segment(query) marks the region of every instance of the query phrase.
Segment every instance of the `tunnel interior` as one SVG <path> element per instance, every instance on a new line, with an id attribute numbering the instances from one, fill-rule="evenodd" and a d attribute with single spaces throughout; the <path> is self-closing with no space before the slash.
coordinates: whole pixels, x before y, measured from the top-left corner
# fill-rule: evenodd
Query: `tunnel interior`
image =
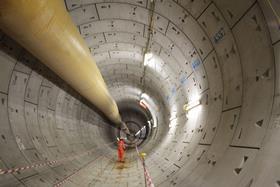
<path id="1" fill-rule="evenodd" d="M 124 136 L 126 145 L 127 145 L 127 148 L 131 148 L 135 149 L 135 145 L 140 146 L 148 137 L 151 132 L 152 129 L 151 122 L 148 121 L 152 121 L 152 117 L 148 108 L 143 108 L 137 101 L 124 101 L 120 104 L 118 104 L 119 111 L 123 122 L 125 122 L 127 126 L 130 131 L 131 135 L 127 135 L 121 131 L 118 135 L 118 137 Z"/>
<path id="2" fill-rule="evenodd" d="M 114 142 L 113 146 L 117 149 L 117 144 L 118 145 L 116 140 L 119 138 L 123 138 L 125 143 L 126 149 L 126 151 L 132 150 L 135 151 L 135 144 L 139 147 L 143 146 L 144 142 L 145 144 L 151 136 L 155 129 L 153 131 L 153 120 L 150 112 L 148 108 L 144 108 L 139 104 L 140 100 L 124 100 L 120 102 L 119 101 L 118 106 L 122 120 L 127 126 L 131 134 L 132 135 L 127 135 L 127 134 L 121 131 L 121 129 L 117 128 L 111 128 L 105 129 L 109 132 L 105 133 L 104 133 L 106 138 L 110 142 Z M 113 124 L 112 127 L 114 127 Z"/>
<path id="3" fill-rule="evenodd" d="M 278 0 L 136 0 L 65 0 L 65 7 L 87 45 L 106 83 L 111 95 L 117 103 L 122 119 L 127 125 L 133 136 L 124 135 L 127 147 L 125 164 L 117 163 L 117 137 L 122 136 L 120 130 L 112 123 L 93 105 L 19 44 L 10 37 L 8 33 L 0 32 L 0 186 L 77 186 L 120 187 L 145 186 L 143 168 L 134 146 L 138 145 L 140 151 L 147 154 L 145 163 L 155 186 L 220 187 L 228 186 L 253 187 L 271 186 L 280 187 L 280 98 L 279 76 L 280 50 L 280 5 Z"/>

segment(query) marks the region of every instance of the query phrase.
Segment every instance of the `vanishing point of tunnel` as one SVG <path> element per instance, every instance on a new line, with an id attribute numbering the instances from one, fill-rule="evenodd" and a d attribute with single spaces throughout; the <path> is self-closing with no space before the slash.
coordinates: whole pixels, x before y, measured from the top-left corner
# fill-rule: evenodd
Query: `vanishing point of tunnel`
<path id="1" fill-rule="evenodd" d="M 0 0 L 0 187 L 154 187 L 280 187 L 280 0 L 274 0 L 14 0 Z M 124 140 L 125 148 L 124 161 L 118 161 L 118 152 L 120 139 Z"/>

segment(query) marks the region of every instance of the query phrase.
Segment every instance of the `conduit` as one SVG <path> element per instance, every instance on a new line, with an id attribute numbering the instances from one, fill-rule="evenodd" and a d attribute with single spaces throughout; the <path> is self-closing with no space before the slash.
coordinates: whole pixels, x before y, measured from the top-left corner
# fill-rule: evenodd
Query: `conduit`
<path id="1" fill-rule="evenodd" d="M 0 28 L 29 51 L 57 74 L 83 96 L 91 102 L 98 108 L 113 122 L 119 125 L 121 121 L 117 105 L 110 95 L 101 74 L 92 57 L 89 50 L 77 29 L 73 23 L 65 8 L 63 0 L 0 0 Z"/>

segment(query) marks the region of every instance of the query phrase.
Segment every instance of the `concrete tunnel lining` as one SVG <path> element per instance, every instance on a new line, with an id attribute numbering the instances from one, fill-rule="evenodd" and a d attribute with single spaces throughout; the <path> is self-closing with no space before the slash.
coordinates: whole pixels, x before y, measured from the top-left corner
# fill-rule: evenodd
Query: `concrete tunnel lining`
<path id="1" fill-rule="evenodd" d="M 227 186 L 280 186 L 279 143 L 279 102 L 280 23 L 276 13 L 280 14 L 280 4 L 275 0 L 236 0 L 190 1 L 192 0 L 162 1 L 155 1 L 154 28 L 149 51 L 154 54 L 157 61 L 146 68 L 144 92 L 150 97 L 151 112 L 158 117 L 157 133 L 140 148 L 148 154 L 146 162 L 155 186 L 204 186 L 208 187 Z M 69 186 L 144 186 L 143 170 L 133 151 L 128 154 L 128 162 L 125 168 L 118 169 L 116 163 L 116 151 L 110 139 L 106 138 L 107 133 L 112 127 L 107 124 L 107 120 L 100 116 L 91 105 L 62 80 L 6 35 L 1 33 L 0 72 L 0 134 L 0 169 L 14 168 L 52 161 L 58 161 L 57 163 L 29 169 L 10 174 L 0 175 L 0 186 L 51 186 L 58 184 Z M 114 1 L 98 0 L 94 1 L 66 0 L 65 4 L 98 65 L 111 94 L 118 103 L 126 99 L 138 100 L 144 88 L 141 83 L 143 56 L 148 36 L 149 14 L 149 1 L 118 0 Z M 200 97 L 201 105 L 186 113 L 183 109 L 183 104 Z"/>

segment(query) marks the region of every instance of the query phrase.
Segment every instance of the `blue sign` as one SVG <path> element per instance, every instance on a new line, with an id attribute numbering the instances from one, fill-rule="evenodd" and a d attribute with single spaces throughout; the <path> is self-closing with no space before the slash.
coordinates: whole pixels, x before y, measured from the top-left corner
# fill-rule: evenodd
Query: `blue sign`
<path id="1" fill-rule="evenodd" d="M 192 64 L 192 68 L 195 70 L 200 64 L 201 63 L 199 59 L 197 59 L 193 61 Z"/>
<path id="2" fill-rule="evenodd" d="M 214 37 L 214 41 L 216 44 L 225 36 L 225 32 L 223 28 L 222 28 L 214 35 L 213 39 Z"/>
<path id="3" fill-rule="evenodd" d="M 181 75 L 180 82 L 182 85 L 186 83 L 187 79 L 187 78 L 184 74 L 182 77 Z"/>

